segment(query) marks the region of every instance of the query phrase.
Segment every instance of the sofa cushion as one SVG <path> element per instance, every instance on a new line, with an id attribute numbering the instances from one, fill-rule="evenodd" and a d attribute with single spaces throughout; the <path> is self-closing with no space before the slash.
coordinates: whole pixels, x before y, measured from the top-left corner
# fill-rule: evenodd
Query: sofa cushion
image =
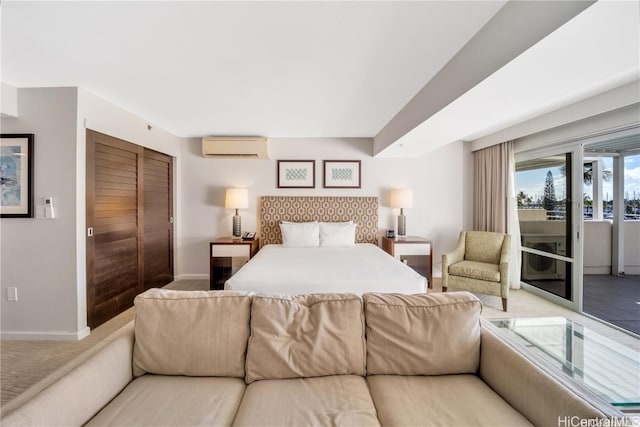
<path id="1" fill-rule="evenodd" d="M 364 378 L 351 375 L 340 375 L 324 377 L 258 381 L 248 385 L 235 419 L 233 426 L 379 426 L 375 408 Z"/>
<path id="2" fill-rule="evenodd" d="M 235 378 L 196 377 L 145 375 L 134 380 L 107 406 L 89 422 L 87 426 L 140 426 L 228 426 L 232 423 L 246 386 L 243 380 Z"/>
<path id="3" fill-rule="evenodd" d="M 225 291 L 180 291 L 160 289 L 151 289 L 135 298 L 136 315 L 135 322 L 135 340 L 133 356 L 134 375 L 138 376 L 146 372 L 163 375 L 214 376 L 244 377 L 245 356 L 249 330 L 249 321 L 251 298 L 249 294 Z"/>
<path id="4" fill-rule="evenodd" d="M 464 260 L 456 263 L 449 266 L 449 274 L 456 276 L 460 276 L 475 279 L 500 283 L 500 269 L 498 264 L 491 264 L 474 261 L 468 261 Z"/>
<path id="5" fill-rule="evenodd" d="M 361 298 L 352 294 L 312 294 L 296 296 L 255 296 L 251 310 L 251 334 L 248 344 L 246 366 L 246 379 L 248 383 L 261 379 L 276 379 L 346 374 L 365 375 L 365 354 L 364 321 Z"/>
<path id="6" fill-rule="evenodd" d="M 399 294 L 383 294 L 369 293 L 364 295 L 367 339 L 367 375 L 387 374 L 392 375 L 438 375 L 468 373 L 475 373 L 479 367 L 480 344 L 480 319 L 481 302 L 469 292 L 453 292 L 447 293 L 407 295 Z"/>
<path id="7" fill-rule="evenodd" d="M 377 410 L 378 417 L 382 425 L 395 426 L 484 426 L 497 427 L 528 426 L 532 425 L 526 418 L 514 409 L 481 380 L 475 375 L 465 374 L 461 375 L 429 376 L 371 376 L 366 379 Z"/>

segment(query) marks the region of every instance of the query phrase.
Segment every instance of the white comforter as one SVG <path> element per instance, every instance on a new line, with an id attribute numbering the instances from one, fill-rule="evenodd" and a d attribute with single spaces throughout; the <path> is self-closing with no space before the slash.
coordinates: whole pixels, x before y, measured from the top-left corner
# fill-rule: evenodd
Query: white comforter
<path id="1" fill-rule="evenodd" d="M 226 282 L 225 289 L 272 294 L 302 294 L 335 292 L 352 293 L 360 295 L 367 292 L 396 293 L 412 294 L 426 292 L 427 280 L 412 269 L 374 245 L 370 244 L 357 244 L 353 247 L 339 248 L 318 247 L 314 248 L 285 248 L 280 245 L 266 245 L 254 257 Z"/>

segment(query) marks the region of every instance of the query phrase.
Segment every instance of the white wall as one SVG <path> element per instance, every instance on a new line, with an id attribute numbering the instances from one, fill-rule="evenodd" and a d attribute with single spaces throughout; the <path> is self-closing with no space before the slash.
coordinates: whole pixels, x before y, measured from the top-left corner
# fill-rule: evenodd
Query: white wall
<path id="1" fill-rule="evenodd" d="M 474 179 L 475 175 L 474 166 L 474 155 L 472 151 L 472 145 L 469 143 L 463 143 L 463 158 L 460 164 L 461 170 L 463 177 L 463 230 L 473 230 L 474 192 Z"/>
<path id="2" fill-rule="evenodd" d="M 86 276 L 85 205 L 86 127 L 174 156 L 174 173 L 178 182 L 180 146 L 183 140 L 112 104 L 82 89 L 72 88 L 18 89 L 18 118 L 2 117 L 2 131 L 6 133 L 35 133 L 34 189 L 36 204 L 43 204 L 43 196 L 54 196 L 57 218 L 53 220 L 35 219 L 2 219 L 1 241 L 2 255 L 1 283 L 2 337 L 8 339 L 80 339 L 89 332 L 86 321 Z M 6 302 L 6 287 L 18 287 L 18 302 Z"/>
<path id="3" fill-rule="evenodd" d="M 49 88 L 45 89 L 18 89 L 18 118 L 1 117 L 2 133 L 34 133 L 34 198 L 36 206 L 43 205 L 44 196 L 55 197 L 56 219 L 18 219 L 4 218 L 0 220 L 1 232 L 1 314 L 3 338 L 76 338 L 86 332 L 77 327 L 76 256 L 75 228 L 76 224 L 76 108 L 77 90 L 73 88 Z M 7 302 L 7 287 L 18 287 L 18 302 Z"/>
<path id="4" fill-rule="evenodd" d="M 17 88 L 14 87 L 2 82 L 0 86 L 0 115 L 5 116 L 15 117 L 18 115 L 17 92 Z"/>
<path id="5" fill-rule="evenodd" d="M 584 223 L 584 274 L 611 274 L 612 268 L 612 221 L 608 220 L 597 221 L 587 220 Z M 624 271 L 626 275 L 640 275 L 640 221 L 624 221 Z"/>
<path id="6" fill-rule="evenodd" d="M 625 237 L 624 246 L 624 270 L 626 275 L 640 275 L 640 221 L 624 221 L 624 233 Z"/>
<path id="7" fill-rule="evenodd" d="M 612 221 L 606 220 L 601 221 L 585 220 L 584 223 L 583 252 L 584 256 L 583 267 L 584 274 L 603 274 L 607 275 L 611 274 L 611 269 L 612 259 L 611 255 L 612 231 Z"/>
<path id="8" fill-rule="evenodd" d="M 223 207 L 225 189 L 231 187 L 247 187 L 251 198 L 249 209 L 240 212 L 243 231 L 256 230 L 258 213 L 258 197 L 264 195 L 301 195 L 320 196 L 335 195 L 378 196 L 380 201 L 379 228 L 381 233 L 388 228 L 394 228 L 398 212 L 388 209 L 388 191 L 395 187 L 411 187 L 414 191 L 414 207 L 406 210 L 408 234 L 422 236 L 433 241 L 435 254 L 434 264 L 441 264 L 441 254 L 454 248 L 463 223 L 463 142 L 451 144 L 417 159 L 377 159 L 372 157 L 372 140 L 368 138 L 346 138 L 304 139 L 270 139 L 270 160 L 208 159 L 201 156 L 201 139 L 190 139 L 183 146 L 181 162 L 181 214 L 179 220 L 181 227 L 181 237 L 178 244 L 178 274 L 183 278 L 208 278 L 208 242 L 215 238 L 230 235 L 233 211 Z M 316 189 L 276 189 L 276 161 L 287 159 L 316 160 Z M 339 190 L 322 188 L 322 160 L 361 160 L 362 176 L 362 189 Z"/>
<path id="9" fill-rule="evenodd" d="M 79 88 L 78 93 L 78 128 L 84 137 L 86 129 L 90 129 L 103 133 L 155 150 L 175 157 L 179 156 L 181 143 L 183 139 L 168 132 L 124 109 L 97 96 L 86 90 Z"/>

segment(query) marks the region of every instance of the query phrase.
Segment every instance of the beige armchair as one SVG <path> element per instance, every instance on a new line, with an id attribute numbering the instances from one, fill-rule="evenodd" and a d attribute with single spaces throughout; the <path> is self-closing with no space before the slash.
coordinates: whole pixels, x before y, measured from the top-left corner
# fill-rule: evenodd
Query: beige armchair
<path id="1" fill-rule="evenodd" d="M 457 289 L 498 296 L 502 298 L 503 311 L 507 312 L 507 302 L 509 290 L 508 272 L 509 268 L 508 263 L 511 236 L 507 234 L 490 232 L 470 231 L 462 231 L 456 248 L 453 252 L 443 255 L 442 276 L 442 284 L 443 292 L 447 291 L 448 287 L 453 287 Z"/>

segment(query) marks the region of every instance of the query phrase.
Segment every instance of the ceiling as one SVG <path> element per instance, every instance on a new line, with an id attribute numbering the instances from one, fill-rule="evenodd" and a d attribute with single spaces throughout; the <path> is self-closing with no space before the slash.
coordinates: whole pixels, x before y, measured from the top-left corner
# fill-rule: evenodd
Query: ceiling
<path id="1" fill-rule="evenodd" d="M 227 135 L 262 135 L 276 137 L 353 137 L 374 136 L 457 51 L 497 12 L 504 2 L 342 2 L 103 2 L 2 2 L 2 80 L 14 86 L 80 86 L 180 136 Z"/>
<path id="2" fill-rule="evenodd" d="M 490 31 L 506 1 L 335 2 L 182 2 L 160 1 L 124 2 L 33 2 L 3 1 L 1 19 L 1 81 L 16 87 L 79 86 L 181 137 L 200 137 L 210 135 L 260 135 L 274 137 L 377 137 L 388 124 L 402 119 L 403 109 L 449 64 L 483 30 Z M 450 91 L 455 102 L 438 105 L 434 114 L 421 118 L 386 145 L 416 145 L 411 155 L 422 155 L 430 130 L 418 132 L 420 127 L 434 117 L 438 143 L 481 136 L 544 112 L 629 81 L 629 62 L 638 61 L 634 56 L 605 70 L 610 74 L 616 66 L 625 77 L 603 84 L 601 74 L 582 78 L 558 76 L 559 70 L 543 78 L 559 80 L 552 88 L 577 79 L 583 90 L 572 88 L 555 102 L 545 93 L 499 120 L 492 111 L 506 108 L 486 101 L 512 89 L 514 81 L 526 81 L 527 67 L 539 75 L 535 56 L 520 66 L 507 63 L 519 75 L 493 73 L 493 77 L 469 88 L 452 83 L 439 85 L 441 91 Z M 472 121 L 453 134 L 441 135 L 443 128 L 460 122 L 461 114 L 492 118 Z M 611 32 L 620 37 L 613 22 L 596 34 Z M 614 55 L 625 55 L 630 43 L 622 43 Z M 569 34 L 578 46 L 580 34 L 577 30 Z M 503 43 L 495 43 L 492 49 L 499 52 Z M 500 35 L 506 40 L 517 35 Z M 526 101 L 528 93 L 518 93 Z M 602 21 L 618 18 L 615 14 Z"/>
<path id="3" fill-rule="evenodd" d="M 585 144 L 585 155 L 591 156 L 598 155 L 610 155 L 614 154 L 631 155 L 640 154 L 640 128 L 636 126 L 631 128 L 624 132 L 618 132 L 615 134 L 608 137 L 600 137 L 601 141 L 587 144 Z"/>

